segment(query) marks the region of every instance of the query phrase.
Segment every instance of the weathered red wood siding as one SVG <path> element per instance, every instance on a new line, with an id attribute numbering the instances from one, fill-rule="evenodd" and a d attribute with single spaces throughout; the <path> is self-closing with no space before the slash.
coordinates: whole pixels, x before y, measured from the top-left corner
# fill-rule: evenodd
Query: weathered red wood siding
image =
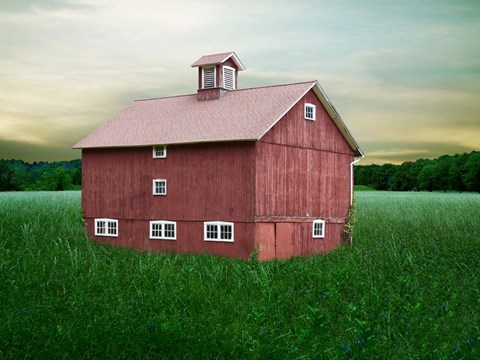
<path id="1" fill-rule="evenodd" d="M 292 256 L 301 256 L 330 250 L 340 242 L 343 223 L 347 215 L 350 202 L 350 164 L 353 160 L 353 152 L 314 93 L 310 90 L 256 145 L 256 187 L 255 210 L 256 221 L 280 223 L 285 222 L 294 222 L 293 249 Z M 317 239 L 312 237 L 312 222 L 316 219 L 326 219 L 325 238 Z M 304 103 L 316 104 L 316 121 L 304 120 Z M 258 224 L 256 231 L 256 243 L 261 244 L 261 235 L 268 229 Z M 272 257 L 265 253 L 264 258 Z"/>
<path id="2" fill-rule="evenodd" d="M 119 220 L 119 238 L 96 237 L 101 241 L 139 248 L 188 252 L 209 252 L 221 255 L 247 257 L 253 250 L 254 225 L 249 223 L 253 222 L 255 181 L 253 164 L 255 152 L 253 141 L 232 143 L 167 146 L 167 159 L 152 159 L 152 147 L 101 149 L 84 149 L 82 154 L 83 160 L 83 185 L 82 204 L 89 234 L 94 235 L 93 223 L 95 218 L 111 218 Z M 234 221 L 235 242 L 204 242 L 203 237 L 203 221 Z M 149 240 L 149 224 L 150 220 L 168 220 L 177 222 L 177 240 Z M 167 179 L 167 196 L 152 194 L 152 179 Z"/>
<path id="3" fill-rule="evenodd" d="M 116 246 L 129 247 L 141 250 L 146 250 L 168 252 L 191 253 L 208 253 L 221 256 L 248 258 L 254 250 L 254 224 L 237 222 L 234 225 L 234 242 L 226 242 L 204 241 L 203 236 L 204 231 L 203 222 L 195 221 L 190 222 L 186 221 L 176 221 L 177 229 L 176 240 L 171 240 L 149 239 L 149 220 L 143 220 L 119 219 L 119 237 L 108 237 L 94 236 L 94 218 L 86 218 L 87 228 L 88 234 L 97 241 L 103 243 L 107 243 Z"/>

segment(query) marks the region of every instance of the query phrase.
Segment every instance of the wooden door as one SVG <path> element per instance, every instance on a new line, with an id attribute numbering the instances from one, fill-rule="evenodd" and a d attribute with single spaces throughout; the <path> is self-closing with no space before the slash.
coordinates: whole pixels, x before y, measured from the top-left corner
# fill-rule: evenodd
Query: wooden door
<path id="1" fill-rule="evenodd" d="M 294 223 L 275 223 L 275 257 L 279 259 L 288 259 L 294 255 Z"/>
<path id="2" fill-rule="evenodd" d="M 258 255 L 258 260 L 269 260 L 275 258 L 275 223 L 256 223 L 256 231 L 257 245 L 261 247 Z"/>

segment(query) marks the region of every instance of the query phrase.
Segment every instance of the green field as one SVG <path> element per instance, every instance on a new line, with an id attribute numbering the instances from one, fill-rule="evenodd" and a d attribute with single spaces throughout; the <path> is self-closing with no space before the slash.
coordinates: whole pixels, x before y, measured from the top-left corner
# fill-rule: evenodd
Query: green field
<path id="1" fill-rule="evenodd" d="M 145 253 L 99 245 L 88 240 L 83 230 L 80 203 L 80 192 L 0 193 L 0 359 L 37 358 L 98 358 L 253 359 L 378 358 L 385 359 L 480 358 L 480 194 L 400 193 L 374 191 L 357 193 L 357 224 L 354 232 L 353 247 L 342 247 L 326 255 L 263 263 L 222 258 L 206 255 L 176 255 Z"/>

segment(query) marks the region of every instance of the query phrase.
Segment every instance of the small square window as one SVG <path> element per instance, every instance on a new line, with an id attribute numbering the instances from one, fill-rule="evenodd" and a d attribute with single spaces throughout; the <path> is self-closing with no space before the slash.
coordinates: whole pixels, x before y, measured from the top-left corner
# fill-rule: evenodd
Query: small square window
<path id="1" fill-rule="evenodd" d="M 117 237 L 118 235 L 118 220 L 112 219 L 95 219 L 95 235 L 98 236 L 108 236 Z"/>
<path id="2" fill-rule="evenodd" d="M 153 147 L 153 158 L 166 158 L 167 156 L 167 146 L 165 145 L 156 145 L 154 146 Z"/>
<path id="3" fill-rule="evenodd" d="M 307 103 L 306 103 L 304 107 L 304 115 L 305 119 L 310 120 L 316 120 L 316 109 L 315 105 Z"/>
<path id="4" fill-rule="evenodd" d="M 313 238 L 324 238 L 325 236 L 325 221 L 323 220 L 314 220 L 313 223 L 312 232 Z"/>
<path id="5" fill-rule="evenodd" d="M 154 180 L 153 181 L 153 195 L 166 195 L 167 193 L 167 180 L 165 179 L 156 179 Z"/>
<path id="6" fill-rule="evenodd" d="M 150 221 L 150 239 L 176 240 L 176 222 L 168 221 Z"/>
<path id="7" fill-rule="evenodd" d="M 204 222 L 204 241 L 215 241 L 234 242 L 234 224 L 229 222 Z"/>

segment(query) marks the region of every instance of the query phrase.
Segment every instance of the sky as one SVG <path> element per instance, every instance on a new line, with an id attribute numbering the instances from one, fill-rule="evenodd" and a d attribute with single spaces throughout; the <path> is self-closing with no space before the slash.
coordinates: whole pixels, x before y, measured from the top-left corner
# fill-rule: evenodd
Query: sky
<path id="1" fill-rule="evenodd" d="M 21 159 L 29 162 L 80 159 L 81 151 L 72 149 L 73 145 L 136 99 L 196 93 L 197 87 L 197 69 L 189 66 L 203 55 L 234 50 L 248 70 L 239 73 L 239 88 L 318 80 L 365 154 L 362 164 L 401 163 L 405 161 L 480 150 L 480 0 L 452 0 L 390 0 L 328 0 L 245 0 L 237 2 L 218 0 L 36 0 L 0 0 L 0 159 Z"/>

